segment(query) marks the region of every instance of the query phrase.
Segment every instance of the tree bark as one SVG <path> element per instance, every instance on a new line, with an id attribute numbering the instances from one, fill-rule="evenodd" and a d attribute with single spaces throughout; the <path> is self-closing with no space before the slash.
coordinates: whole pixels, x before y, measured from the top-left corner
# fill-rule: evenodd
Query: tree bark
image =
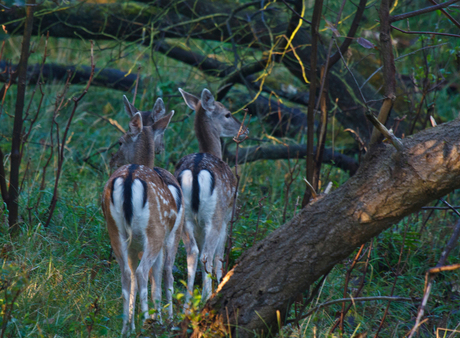
<path id="1" fill-rule="evenodd" d="M 19 189 L 19 172 L 21 161 L 21 155 L 23 124 L 23 115 L 27 76 L 27 67 L 29 56 L 29 52 L 31 35 L 34 18 L 34 14 L 35 0 L 27 1 L 25 26 L 22 43 L 20 60 L 18 67 L 18 81 L 14 121 L 11 146 L 11 163 L 9 187 L 7 205 L 9 212 L 8 222 L 9 222 L 10 232 L 15 233 L 19 229 L 18 224 L 18 217 L 19 207 L 18 203 Z"/>
<path id="2" fill-rule="evenodd" d="M 426 130 L 403 140 L 405 151 L 399 152 L 391 145 L 379 144 L 372 148 L 361 165 L 357 173 L 338 189 L 304 208 L 289 222 L 244 253 L 236 265 L 224 278 L 217 291 L 207 303 L 202 312 L 202 320 L 198 323 L 193 336 L 207 329 L 215 333 L 232 331 L 232 336 L 248 337 L 257 332 L 277 331 L 276 311 L 280 311 L 281 319 L 286 318 L 286 312 L 295 296 L 306 289 L 316 280 L 352 253 L 354 249 L 428 203 L 460 187 L 460 119 L 451 122 Z"/>

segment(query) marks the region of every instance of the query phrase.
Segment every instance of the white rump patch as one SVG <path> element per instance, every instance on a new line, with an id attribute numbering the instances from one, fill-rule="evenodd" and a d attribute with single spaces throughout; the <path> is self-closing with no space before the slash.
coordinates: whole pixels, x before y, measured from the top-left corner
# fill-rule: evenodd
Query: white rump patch
<path id="1" fill-rule="evenodd" d="M 131 224 L 134 233 L 136 233 L 136 230 L 140 230 L 143 234 L 144 233 L 149 221 L 150 212 L 149 208 L 148 197 L 145 206 L 143 205 L 144 199 L 144 187 L 139 179 L 135 179 L 132 185 L 132 191 L 133 213 L 133 218 Z"/>
<path id="2" fill-rule="evenodd" d="M 113 218 L 120 232 L 125 229 L 125 223 L 122 206 L 123 202 L 123 184 L 124 180 L 120 177 L 115 179 L 113 185 L 113 189 L 112 193 L 113 199 L 113 204 L 111 200 L 110 211 Z"/>
<path id="3" fill-rule="evenodd" d="M 113 185 L 113 202 L 110 206 L 110 211 L 120 234 L 121 242 L 123 242 L 127 239 L 124 234 L 132 233 L 136 236 L 144 237 L 145 230 L 148 224 L 149 214 L 148 199 L 145 205 L 143 205 L 144 197 L 144 188 L 139 179 L 135 179 L 132 185 L 132 192 L 133 214 L 130 227 L 131 231 L 128 228 L 128 224 L 125 218 L 123 208 L 123 195 L 124 190 L 123 186 L 124 180 L 121 178 L 117 178 Z"/>
<path id="4" fill-rule="evenodd" d="M 190 170 L 184 170 L 181 174 L 181 185 L 183 193 L 184 201 L 184 203 L 187 207 L 187 211 L 191 210 L 191 203 L 193 178 L 192 171 Z"/>
<path id="5" fill-rule="evenodd" d="M 198 210 L 199 215 L 199 219 L 204 222 L 210 221 L 212 218 L 216 209 L 217 195 L 215 191 L 211 194 L 212 181 L 212 177 L 208 170 L 201 170 L 198 175 L 198 181 L 200 189 L 199 198 L 200 198 L 199 211 Z"/>

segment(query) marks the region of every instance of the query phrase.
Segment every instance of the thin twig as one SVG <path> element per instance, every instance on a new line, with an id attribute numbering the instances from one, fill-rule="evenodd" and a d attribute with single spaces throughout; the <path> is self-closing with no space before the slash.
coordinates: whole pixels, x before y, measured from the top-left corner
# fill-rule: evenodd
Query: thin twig
<path id="1" fill-rule="evenodd" d="M 67 123 L 66 128 L 63 135 L 62 140 L 60 147 L 58 141 L 58 166 L 56 176 L 55 183 L 52 200 L 50 205 L 48 218 L 44 226 L 46 228 L 48 227 L 52 217 L 57 201 L 57 195 L 58 185 L 61 173 L 64 160 L 64 154 L 65 144 L 67 137 L 68 132 L 79 102 L 86 94 L 91 84 L 94 74 L 95 69 L 93 49 L 94 43 L 91 39 L 91 73 L 87 85 L 84 90 L 79 97 L 73 97 L 74 106 Z"/>
<path id="2" fill-rule="evenodd" d="M 441 44 L 436 45 L 432 46 L 429 46 L 423 47 L 415 51 L 402 55 L 397 58 L 395 58 L 395 62 L 400 60 L 406 57 L 414 54 L 426 49 L 437 48 L 435 47 L 440 47 L 447 44 L 448 43 L 443 43 Z M 369 82 L 372 77 L 376 75 L 379 71 L 383 69 L 383 66 L 381 66 L 364 81 L 360 88 L 362 89 L 365 85 L 365 84 Z M 372 101 L 368 101 L 368 103 L 370 102 Z"/>
<path id="3" fill-rule="evenodd" d="M 41 107 L 45 94 L 43 91 L 41 83 L 42 73 L 43 75 L 43 69 L 46 62 L 47 55 L 47 51 L 49 36 L 49 32 L 48 30 L 47 35 L 45 41 L 44 53 L 43 54 L 42 62 L 39 75 L 37 79 L 36 85 L 32 94 L 32 96 L 27 109 L 27 115 L 30 108 L 31 102 L 32 104 L 32 99 L 35 94 L 37 87 L 40 89 L 41 96 L 39 102 L 38 106 L 36 110 L 36 113 L 34 117 L 30 123 L 29 129 L 23 139 L 23 143 L 21 151 L 21 157 L 22 159 L 24 148 L 24 143 L 27 143 L 29 137 L 32 131 L 33 127 L 36 122 L 38 118 Z"/>
<path id="4" fill-rule="evenodd" d="M 428 273 L 433 274 L 438 273 L 444 271 L 452 271 L 460 268 L 460 264 L 455 264 L 451 265 L 439 267 L 432 268 L 428 270 Z"/>
<path id="5" fill-rule="evenodd" d="M 362 92 L 361 88 L 358 83 L 354 75 L 349 68 L 344 58 L 336 41 L 334 40 L 341 58 L 345 66 L 350 74 L 353 78 L 356 85 L 358 89 L 362 100 L 368 112 L 370 109 L 364 96 Z"/>
<path id="6" fill-rule="evenodd" d="M 404 148 L 403 144 L 400 139 L 395 136 L 392 131 L 388 130 L 371 111 L 367 111 L 366 116 L 369 120 L 379 132 L 385 136 L 399 152 L 403 152 Z"/>
<path id="7" fill-rule="evenodd" d="M 346 297 L 348 288 L 349 281 L 351 273 L 356 265 L 360 258 L 360 256 L 365 244 L 362 244 L 351 265 L 347 272 L 345 281 L 344 286 L 344 298 Z M 343 331 L 343 323 L 345 315 L 345 302 L 343 302 L 342 305 L 342 310 L 340 316 L 340 329 L 342 333 Z"/>
<path id="8" fill-rule="evenodd" d="M 456 209 L 456 208 L 451 205 L 446 201 L 442 198 L 440 198 L 440 201 L 447 205 L 448 208 L 452 210 L 459 216 L 460 216 L 460 212 L 457 210 Z"/>
<path id="9" fill-rule="evenodd" d="M 407 31 L 396 27 L 392 25 L 390 25 L 390 27 L 405 34 L 416 34 L 418 35 L 423 34 L 436 35 L 453 37 L 460 38 L 460 35 L 448 33 L 435 32 L 429 31 Z"/>
<path id="10" fill-rule="evenodd" d="M 364 288 L 365 278 L 366 277 L 370 261 L 371 253 L 373 248 L 373 244 L 374 240 L 372 239 L 367 249 L 367 256 L 366 261 L 364 267 L 364 271 L 363 271 L 361 280 L 360 285 L 354 295 L 353 298 L 357 298 L 363 289 Z M 339 318 L 330 330 L 330 334 L 331 333 L 336 329 L 340 322 L 340 318 Z M 345 310 L 344 313 L 346 315 L 352 306 L 354 304 L 352 303 L 351 302 Z"/>
<path id="11" fill-rule="evenodd" d="M 366 9 L 367 0 L 360 0 L 356 13 L 350 28 L 346 37 L 339 48 L 341 52 L 337 52 L 331 56 L 330 60 L 329 67 L 330 68 L 337 63 L 340 59 L 340 53 L 344 54 L 346 52 L 351 44 L 353 40 L 360 25 L 364 10 Z"/>

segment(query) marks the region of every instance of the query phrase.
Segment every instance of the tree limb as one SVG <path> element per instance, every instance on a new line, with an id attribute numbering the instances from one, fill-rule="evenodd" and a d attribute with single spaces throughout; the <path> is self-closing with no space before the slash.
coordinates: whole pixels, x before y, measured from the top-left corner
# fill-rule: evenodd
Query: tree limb
<path id="1" fill-rule="evenodd" d="M 453 23 L 459 28 L 460 28 L 460 23 L 451 16 L 446 10 L 442 9 L 439 10 Z M 432 4 L 437 5 L 439 4 L 434 0 L 429 0 Z"/>
<path id="2" fill-rule="evenodd" d="M 269 146 L 257 146 L 242 148 L 239 149 L 239 154 L 238 163 L 242 164 L 260 160 L 294 159 L 305 158 L 307 150 L 306 149 L 306 145 L 271 145 Z M 336 152 L 333 153 L 331 149 L 324 149 L 323 162 L 325 163 L 332 164 L 337 167 L 350 173 L 350 175 L 354 175 L 359 166 L 358 162 L 353 158 L 343 154 Z M 228 152 L 224 153 L 224 160 L 228 162 L 230 166 L 235 165 L 235 154 Z M 316 146 L 314 150 L 316 153 Z"/>
<path id="3" fill-rule="evenodd" d="M 340 51 L 342 55 L 346 52 L 351 44 L 356 33 L 362 18 L 364 11 L 366 7 L 367 0 L 360 0 L 357 10 L 347 36 L 344 40 L 340 47 Z M 331 57 L 329 63 L 328 68 L 330 68 L 337 63 L 340 59 L 340 54 L 338 51 L 333 55 Z"/>
<path id="4" fill-rule="evenodd" d="M 390 33 L 390 0 L 382 0 L 379 11 L 380 25 L 380 52 L 383 65 L 383 73 L 385 98 L 378 115 L 378 121 L 383 125 L 386 123 L 395 99 L 396 84 L 395 75 L 396 71 L 395 67 L 393 49 Z M 370 143 L 370 145 L 377 143 L 381 137 L 380 127 L 373 122 L 375 127 L 372 132 Z M 368 113 L 367 117 L 373 117 L 372 113 Z"/>
<path id="5" fill-rule="evenodd" d="M 451 0 L 444 3 L 433 6 L 428 7 L 418 10 L 402 14 L 390 16 L 390 23 L 406 19 L 412 17 L 431 12 L 440 9 L 447 7 L 451 5 L 460 1 L 460 0 Z"/>

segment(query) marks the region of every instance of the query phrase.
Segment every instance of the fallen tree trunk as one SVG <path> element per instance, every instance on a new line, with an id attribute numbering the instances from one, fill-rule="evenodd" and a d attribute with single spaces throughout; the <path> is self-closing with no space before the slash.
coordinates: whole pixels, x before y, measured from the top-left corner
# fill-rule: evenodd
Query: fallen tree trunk
<path id="1" fill-rule="evenodd" d="M 276 312 L 280 310 L 281 318 L 285 318 L 291 301 L 335 265 L 345 259 L 359 246 L 428 203 L 460 187 L 460 119 L 426 130 L 403 140 L 404 151 L 399 153 L 390 145 L 381 144 L 371 149 L 356 174 L 337 190 L 301 210 L 293 219 L 245 252 L 234 268 L 225 276 L 217 291 L 207 303 L 202 312 L 201 321 L 195 324 L 194 337 L 205 330 L 216 334 L 229 333 L 233 336 L 248 337 L 257 332 L 276 331 L 277 325 Z"/>
<path id="2" fill-rule="evenodd" d="M 248 107 L 250 114 L 260 116 L 262 121 L 272 126 L 275 136 L 293 136 L 306 127 L 306 116 L 304 112 L 297 108 L 291 108 L 274 99 L 269 99 L 261 95 Z M 82 65 L 77 66 L 71 65 L 62 65 L 52 63 L 43 65 L 43 71 L 41 75 L 43 81 L 51 81 L 55 80 L 66 81 L 70 70 L 72 75 L 69 81 L 72 84 L 86 84 L 91 74 L 91 67 Z M 102 69 L 96 68 L 92 86 L 108 88 L 124 91 L 128 91 L 134 88 L 137 77 L 134 73 L 127 73 L 116 69 L 108 68 Z M 41 64 L 37 64 L 28 66 L 27 73 L 29 82 L 36 83 L 40 74 Z M 14 74 L 9 67 L 11 66 L 5 61 L 0 61 L 0 82 L 8 82 L 10 73 Z M 233 96 L 238 98 L 237 102 L 249 102 L 251 97 L 242 93 L 238 93 Z M 143 77 L 139 82 L 139 88 L 150 85 L 151 77 Z M 17 65 L 13 65 L 12 70 L 16 70 Z M 239 106 L 233 107 L 227 105 L 231 108 L 240 108 Z"/>
<path id="3" fill-rule="evenodd" d="M 239 149 L 238 158 L 238 164 L 242 164 L 260 160 L 294 159 L 305 158 L 307 150 L 306 145 L 301 145 L 296 144 L 292 145 L 280 145 L 258 146 L 248 147 Z M 341 169 L 350 173 L 350 175 L 354 175 L 359 167 L 359 163 L 352 157 L 327 149 L 324 148 L 323 163 L 331 164 Z M 234 153 L 226 152 L 223 156 L 224 160 L 231 166 L 235 165 L 236 158 Z M 316 153 L 316 146 L 314 150 Z"/>

